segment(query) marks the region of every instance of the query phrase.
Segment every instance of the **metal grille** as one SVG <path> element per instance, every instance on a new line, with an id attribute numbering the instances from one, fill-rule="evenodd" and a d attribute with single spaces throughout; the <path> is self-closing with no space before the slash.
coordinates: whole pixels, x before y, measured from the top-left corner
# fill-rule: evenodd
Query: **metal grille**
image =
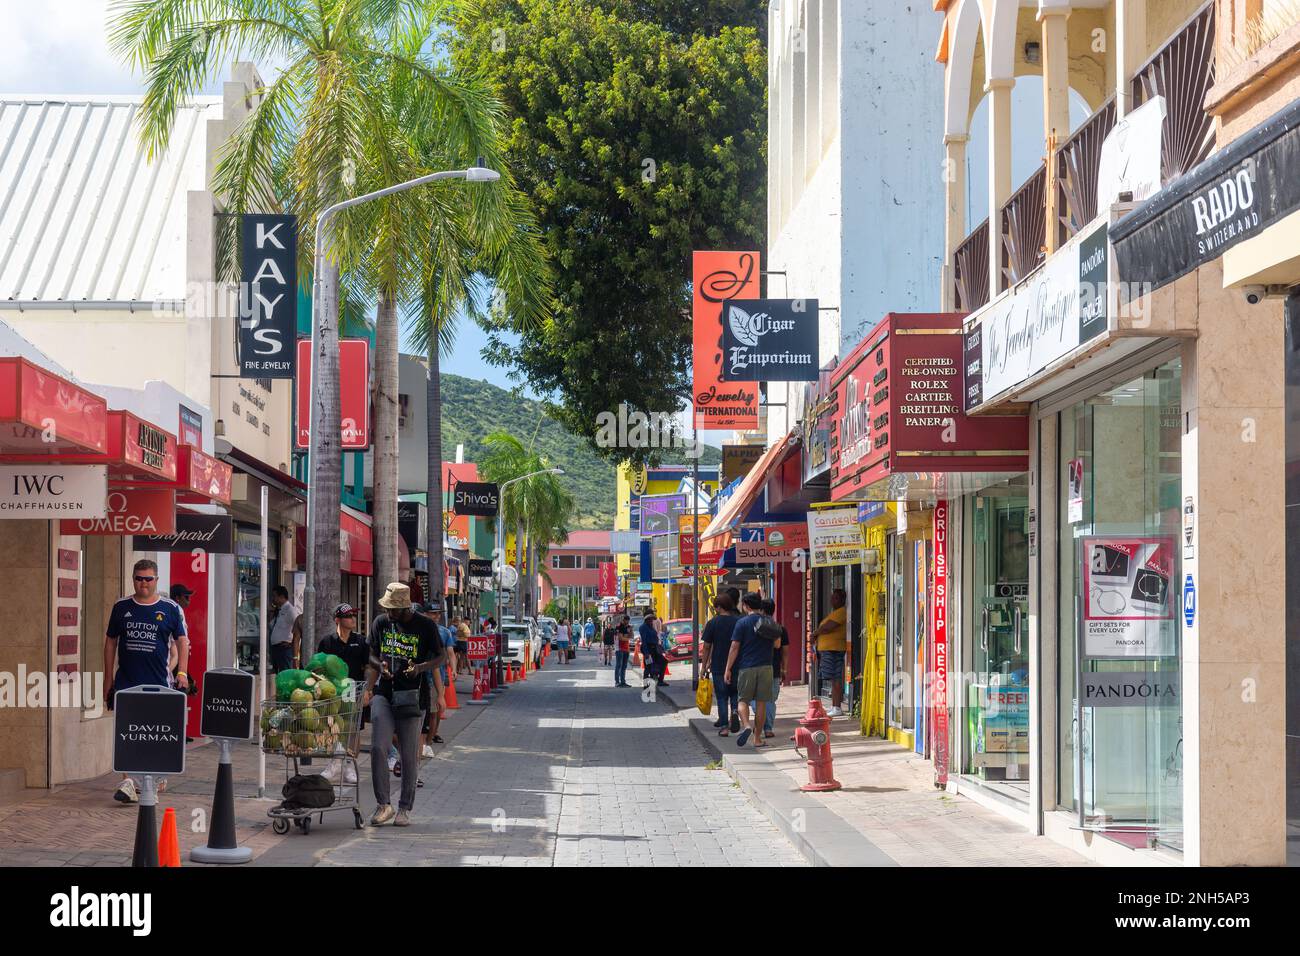
<path id="1" fill-rule="evenodd" d="M 989 301 L 989 270 L 988 263 L 989 241 L 988 236 L 989 222 L 986 218 L 956 249 L 953 256 L 953 271 L 957 310 L 969 312 L 979 308 Z"/>
<path id="2" fill-rule="evenodd" d="M 1001 212 L 1001 243 L 1002 253 L 1001 272 L 1003 289 L 1014 286 L 1041 264 L 1045 256 L 1046 230 L 1045 204 L 1046 194 L 1046 165 L 1040 167 L 1004 205 Z"/>
<path id="3" fill-rule="evenodd" d="M 1116 108 L 1113 96 L 1073 133 L 1058 149 L 1056 154 L 1058 201 L 1058 245 L 1065 243 L 1084 226 L 1095 218 L 1098 212 L 1098 178 L 1102 144 L 1116 123 Z"/>
<path id="4" fill-rule="evenodd" d="M 1192 169 L 1208 156 L 1214 145 L 1213 120 L 1203 107 L 1206 95 L 1215 80 L 1215 21 L 1213 3 L 1207 3 L 1188 23 L 1135 74 L 1131 88 L 1134 103 L 1137 107 L 1157 95 L 1165 97 L 1167 114 L 1164 121 L 1161 149 L 1162 184 L 1167 184 Z"/>

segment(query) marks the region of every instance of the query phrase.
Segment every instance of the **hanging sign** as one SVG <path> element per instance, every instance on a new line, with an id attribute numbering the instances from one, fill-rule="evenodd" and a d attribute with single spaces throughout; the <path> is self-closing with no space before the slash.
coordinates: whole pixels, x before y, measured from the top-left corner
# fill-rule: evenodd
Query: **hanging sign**
<path id="1" fill-rule="evenodd" d="M 463 515 L 485 517 L 495 517 L 499 509 L 499 488 L 495 483 L 477 482 L 457 482 L 453 487 L 452 498 L 453 512 L 457 515 Z"/>
<path id="2" fill-rule="evenodd" d="M 176 529 L 175 491 L 138 488 L 123 489 L 113 488 L 106 494 L 106 516 L 93 519 L 65 519 L 60 522 L 60 533 L 67 535 L 161 535 L 173 533 Z"/>
<path id="3" fill-rule="evenodd" d="M 239 364 L 241 378 L 293 378 L 297 320 L 296 217 L 283 215 L 243 215 L 241 219 L 241 287 L 239 311 Z"/>
<path id="4" fill-rule="evenodd" d="M 106 514 L 107 475 L 105 465 L 44 466 L 40 465 L 0 466 L 0 519 L 43 519 L 66 518 L 88 519 L 101 518 Z"/>
<path id="5" fill-rule="evenodd" d="M 948 704 L 947 696 L 948 646 L 948 527 L 949 505 L 945 499 L 935 503 L 933 515 L 933 538 L 934 542 L 933 571 L 932 634 L 934 653 L 934 672 L 932 676 L 932 703 L 934 715 L 932 748 L 937 786 L 946 786 L 948 774 Z"/>
<path id="6" fill-rule="evenodd" d="M 468 558 L 467 576 L 472 579 L 491 579 L 493 572 L 491 559 Z"/>
<path id="7" fill-rule="evenodd" d="M 794 561 L 796 552 L 801 551 L 806 552 L 809 546 L 808 524 L 802 522 L 768 526 L 760 530 L 764 536 L 757 541 L 737 541 L 735 545 L 735 564 L 789 563 Z"/>
<path id="8" fill-rule="evenodd" d="M 371 445 L 369 340 L 357 338 L 339 339 L 340 421 L 342 450 L 365 450 Z M 295 447 L 300 450 L 309 450 L 313 391 L 311 378 L 310 339 L 300 339 L 297 344 L 298 363 L 296 393 L 296 414 Z"/>
<path id="9" fill-rule="evenodd" d="M 796 381 L 816 381 L 819 376 L 818 347 L 818 299 L 750 299 L 736 298 L 723 303 L 723 361 L 721 377 L 725 382 Z"/>
<path id="10" fill-rule="evenodd" d="M 738 478 L 744 478 L 758 461 L 766 450 L 766 446 L 759 444 L 731 444 L 723 443 L 722 448 L 722 460 L 721 483 L 725 485 Z"/>
<path id="11" fill-rule="evenodd" d="M 662 535 L 679 531 L 680 525 L 679 518 L 688 511 L 688 497 L 683 494 L 669 494 L 667 495 L 644 495 L 640 497 L 641 520 L 641 533 L 643 537 Z"/>
<path id="12" fill-rule="evenodd" d="M 759 427 L 758 388 L 756 384 L 723 381 L 723 304 L 726 300 L 752 298 L 760 294 L 760 256 L 758 252 L 695 251 L 692 263 L 692 291 L 693 351 L 692 372 L 693 418 L 695 428 L 753 430 Z"/>
<path id="13" fill-rule="evenodd" d="M 232 554 L 234 538 L 232 517 L 228 515 L 217 515 L 182 512 L 175 515 L 174 531 L 156 536 L 135 535 L 131 544 L 135 551 L 156 552 L 194 552 L 200 550 L 209 554 Z M 260 544 L 256 544 L 251 556 L 260 556 Z"/>
<path id="14" fill-rule="evenodd" d="M 1148 658 L 1176 655 L 1171 579 L 1175 559 L 1174 542 L 1171 537 L 1135 537 L 1107 536 L 1081 538 L 1084 600 L 1083 620 L 1085 656 L 1091 658 Z"/>
<path id="15" fill-rule="evenodd" d="M 613 562 L 599 562 L 598 567 L 598 597 L 613 597 L 618 595 L 617 565 Z"/>
<path id="16" fill-rule="evenodd" d="M 862 540 L 857 518 L 857 511 L 855 507 L 809 511 L 806 519 L 810 557 L 810 566 L 815 568 L 861 563 Z"/>

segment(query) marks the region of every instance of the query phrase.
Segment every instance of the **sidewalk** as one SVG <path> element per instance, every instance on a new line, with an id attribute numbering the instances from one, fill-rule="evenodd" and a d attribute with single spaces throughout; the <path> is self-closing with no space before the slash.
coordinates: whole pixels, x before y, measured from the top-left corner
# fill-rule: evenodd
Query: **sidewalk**
<path id="1" fill-rule="evenodd" d="M 0 866 L 130 866 L 139 804 L 117 803 L 111 795 L 121 777 L 111 773 L 94 779 L 51 789 L 30 789 L 15 801 L 0 805 Z M 305 838 L 295 828 L 282 837 L 272 832 L 266 810 L 282 801 L 281 789 L 285 781 L 285 757 L 267 754 L 265 798 L 257 798 L 258 749 L 255 743 L 237 743 L 232 747 L 235 799 L 235 821 L 238 844 L 252 850 L 254 862 L 294 864 L 310 863 L 316 853 L 354 831 L 353 815 L 345 810 L 326 812 L 322 826 L 313 817 L 313 829 Z M 207 843 L 206 825 L 211 813 L 219 748 L 214 742 L 201 738 L 187 747 L 185 774 L 170 778 L 166 792 L 160 794 L 156 814 L 160 827 L 165 807 L 175 807 L 182 864 L 190 867 L 190 849 Z M 467 726 L 484 708 L 466 706 L 473 681 L 462 675 L 456 685 L 461 705 L 443 724 L 442 734 L 448 743 L 434 746 L 436 751 L 449 747 L 453 737 Z M 362 808 L 367 820 L 373 809 L 368 753 L 359 757 Z M 319 757 L 312 766 L 318 773 L 327 762 Z M 369 730 L 363 731 L 363 743 L 369 743 Z"/>
<path id="2" fill-rule="evenodd" d="M 835 778 L 844 786 L 839 792 L 805 793 L 798 788 L 807 781 L 806 761 L 796 753 L 790 739 L 808 704 L 808 685 L 783 686 L 778 701 L 775 734 L 767 751 L 736 747 L 734 737 L 719 738 L 713 724 L 717 710 L 706 719 L 695 708 L 688 663 L 674 668 L 669 686 L 658 691 L 682 711 L 690 726 L 754 802 L 814 865 L 990 866 L 1063 866 L 1088 865 L 1082 857 L 1046 838 L 1034 836 L 1010 820 L 967 799 L 935 789 L 930 762 L 890 742 L 861 736 L 856 720 L 841 717 L 832 721 L 832 750 Z"/>

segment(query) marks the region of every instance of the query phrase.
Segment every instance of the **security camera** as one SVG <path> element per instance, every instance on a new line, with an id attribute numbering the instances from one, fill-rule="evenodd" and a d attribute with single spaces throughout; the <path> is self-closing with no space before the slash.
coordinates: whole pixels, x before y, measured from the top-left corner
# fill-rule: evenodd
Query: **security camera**
<path id="1" fill-rule="evenodd" d="M 1246 303 L 1252 305 L 1257 305 L 1265 299 L 1268 293 L 1267 286 L 1260 284 L 1245 285 L 1242 290 Z"/>

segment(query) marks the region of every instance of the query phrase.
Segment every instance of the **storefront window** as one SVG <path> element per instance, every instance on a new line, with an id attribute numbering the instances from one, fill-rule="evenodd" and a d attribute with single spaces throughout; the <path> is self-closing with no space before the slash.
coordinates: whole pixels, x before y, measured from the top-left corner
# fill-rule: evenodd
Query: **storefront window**
<path id="1" fill-rule="evenodd" d="M 240 526 L 236 528 L 235 548 L 237 585 L 235 622 L 237 655 L 240 668 L 255 671 L 260 639 L 261 582 L 263 571 L 261 557 L 260 528 Z M 268 564 L 266 585 L 268 601 L 272 590 L 279 583 L 279 562 L 273 558 L 279 553 L 279 534 L 275 531 L 268 531 Z"/>
<path id="2" fill-rule="evenodd" d="M 1019 802 L 1029 802 L 1029 727 L 1030 705 L 1028 634 L 1028 501 L 1022 479 L 1018 484 L 972 496 L 971 511 L 974 535 L 974 613 L 971 654 L 966 658 L 974 663 L 971 682 L 965 687 L 965 770 Z"/>
<path id="3" fill-rule="evenodd" d="M 888 699 L 888 724 L 891 729 L 910 734 L 914 730 L 915 716 L 913 690 L 913 636 L 908 625 L 912 616 L 907 613 L 906 595 L 909 576 L 909 546 L 904 534 L 890 534 L 888 538 L 888 594 L 889 608 L 887 665 L 889 672 L 887 677 Z"/>
<path id="4" fill-rule="evenodd" d="M 1182 848 L 1181 617 L 1174 597 L 1181 579 L 1181 364 L 1174 361 L 1062 412 L 1060 430 L 1060 573 L 1058 790 L 1060 806 L 1080 814 L 1084 827 L 1097 828 L 1134 847 L 1161 845 Z"/>

